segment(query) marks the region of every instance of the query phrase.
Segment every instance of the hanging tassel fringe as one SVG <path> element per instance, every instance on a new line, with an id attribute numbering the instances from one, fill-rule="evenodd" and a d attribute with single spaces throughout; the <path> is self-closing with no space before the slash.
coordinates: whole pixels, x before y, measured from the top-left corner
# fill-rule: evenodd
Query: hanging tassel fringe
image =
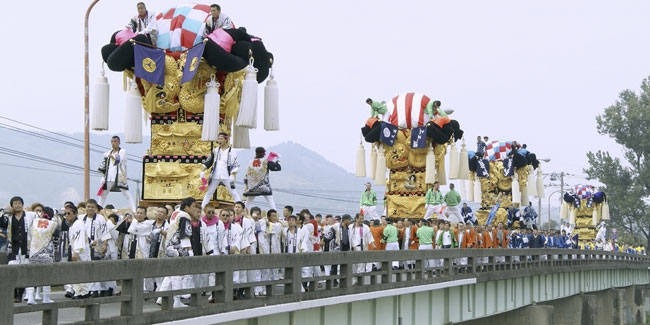
<path id="1" fill-rule="evenodd" d="M 250 148 L 250 144 L 249 129 L 247 128 L 242 127 L 234 126 L 232 131 L 233 137 L 233 148 L 251 149 Z"/>
<path id="2" fill-rule="evenodd" d="M 469 180 L 469 165 L 468 154 L 465 143 L 463 141 L 459 155 L 458 164 L 459 162 L 458 171 L 458 178 L 462 180 Z"/>
<path id="3" fill-rule="evenodd" d="M 432 184 L 435 182 L 436 178 L 436 170 L 435 157 L 432 146 L 429 146 L 426 156 L 425 175 L 425 183 L 428 184 Z"/>
<path id="4" fill-rule="evenodd" d="M 378 153 L 376 154 L 378 155 L 375 179 L 375 185 L 386 185 L 386 163 L 385 152 L 382 145 L 379 149 Z"/>
<path id="5" fill-rule="evenodd" d="M 365 154 L 365 150 L 363 145 L 360 141 L 359 147 L 357 148 L 356 157 L 356 176 L 359 177 L 366 177 L 366 173 Z"/>
<path id="6" fill-rule="evenodd" d="M 141 97 L 137 89 L 134 81 L 132 81 L 130 87 L 131 87 L 126 96 L 125 111 L 125 129 L 124 131 L 126 143 L 142 143 L 142 121 L 141 117 L 142 105 Z"/>
<path id="7" fill-rule="evenodd" d="M 574 225 L 575 225 L 576 221 L 576 211 L 575 207 L 571 206 L 570 205 L 569 212 L 569 224 Z"/>
<path id="8" fill-rule="evenodd" d="M 528 195 L 536 197 L 538 197 L 537 192 L 537 187 L 536 183 L 537 183 L 536 179 L 536 175 L 532 166 L 528 166 L 529 171 L 527 183 L 527 191 Z"/>
<path id="9" fill-rule="evenodd" d="M 536 187 L 537 197 L 542 198 L 546 197 L 545 196 L 544 188 L 543 175 L 540 167 L 539 169 L 538 167 Z"/>
<path id="10" fill-rule="evenodd" d="M 467 201 L 469 202 L 473 202 L 475 201 L 474 196 L 475 196 L 474 191 L 474 186 L 473 181 L 469 181 L 468 183 L 467 194 L 468 194 Z"/>
<path id="11" fill-rule="evenodd" d="M 109 100 L 110 86 L 107 79 L 104 74 L 105 73 L 103 63 L 102 64 L 101 76 L 98 78 L 94 88 L 95 92 L 94 98 L 92 126 L 92 130 L 108 130 L 109 126 Z"/>
<path id="12" fill-rule="evenodd" d="M 202 134 L 201 141 L 216 141 L 217 139 L 220 128 L 219 123 L 219 116 L 220 96 L 218 90 L 219 88 L 219 84 L 216 80 L 216 75 L 212 73 L 210 81 L 206 83 L 207 89 L 204 100 L 204 108 L 203 117 Z"/>
<path id="13" fill-rule="evenodd" d="M 377 150 L 373 144 L 371 147 L 370 168 L 369 177 L 373 177 L 376 175 L 377 159 Z"/>
<path id="14" fill-rule="evenodd" d="M 444 157 L 440 160 L 440 165 L 437 165 L 437 171 L 436 173 L 437 179 L 440 185 L 447 185 L 447 177 L 446 172 L 445 161 Z"/>
<path id="15" fill-rule="evenodd" d="M 265 91 L 264 96 L 265 100 L 264 105 L 264 129 L 267 131 L 276 131 L 280 130 L 279 117 L 279 91 L 276 80 L 274 79 L 273 68 L 271 68 L 270 77 L 265 87 Z M 271 63 L 272 65 L 272 58 Z"/>
<path id="16" fill-rule="evenodd" d="M 517 176 L 517 174 L 516 173 L 513 177 L 511 191 L 512 199 L 512 203 L 515 204 L 522 204 L 522 193 L 520 192 L 520 188 Z"/>
<path id="17" fill-rule="evenodd" d="M 458 187 L 459 191 L 458 191 L 461 198 L 465 198 L 466 196 L 466 184 L 465 186 L 466 181 L 462 179 L 459 179 L 458 181 L 459 185 Z"/>
<path id="18" fill-rule="evenodd" d="M 610 219 L 610 215 L 609 208 L 607 201 L 604 201 L 602 204 L 602 213 L 601 211 L 602 216 L 602 220 L 608 220 Z"/>
<path id="19" fill-rule="evenodd" d="M 256 78 L 257 70 L 253 66 L 254 61 L 251 54 L 248 67 L 246 69 L 247 72 L 243 83 L 242 94 L 238 116 L 235 126 L 247 128 L 256 128 L 257 124 L 257 94 L 258 86 Z"/>
<path id="20" fill-rule="evenodd" d="M 569 204 L 563 201 L 561 206 L 560 219 L 563 220 L 569 218 Z"/>
<path id="21" fill-rule="evenodd" d="M 482 203 L 482 194 L 481 183 L 479 179 L 477 177 L 474 183 L 474 202 L 478 203 Z"/>
<path id="22" fill-rule="evenodd" d="M 455 143 L 453 143 L 449 146 L 451 147 L 450 153 L 449 164 L 449 178 L 450 180 L 454 180 L 459 178 L 459 158 L 457 149 Z"/>

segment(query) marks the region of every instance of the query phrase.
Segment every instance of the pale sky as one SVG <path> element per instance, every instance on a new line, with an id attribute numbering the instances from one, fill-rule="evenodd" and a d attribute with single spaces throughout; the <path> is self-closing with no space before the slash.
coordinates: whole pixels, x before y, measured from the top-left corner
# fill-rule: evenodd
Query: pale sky
<path id="1" fill-rule="evenodd" d="M 615 102 L 620 91 L 630 89 L 637 91 L 642 79 L 650 75 L 650 1 L 586 1 L 255 1 L 219 1 L 222 11 L 230 16 L 237 26 L 245 26 L 250 33 L 262 37 L 266 46 L 275 56 L 275 73 L 281 96 L 281 131 L 268 133 L 261 128 L 251 133 L 252 146 L 271 145 L 290 140 L 302 144 L 323 155 L 329 160 L 353 172 L 360 130 L 370 112 L 364 98 L 387 99 L 404 92 L 417 91 L 444 102 L 442 107 L 456 109 L 453 115 L 464 129 L 469 148 L 474 151 L 476 135 L 488 135 L 492 139 L 519 140 L 539 156 L 553 159 L 543 171 L 566 171 L 580 175 L 586 164 L 585 153 L 591 150 L 609 150 L 620 156 L 621 149 L 611 140 L 597 134 L 595 116 Z M 29 9 L 20 1 L 3 4 L 6 13 L 0 21 L 4 46 L 0 56 L 4 65 L 0 88 L 3 100 L 2 115 L 57 131 L 81 132 L 83 124 L 83 17 L 88 1 L 40 1 Z M 99 74 L 101 59 L 100 48 L 107 43 L 112 33 L 122 28 L 136 12 L 136 1 L 102 0 L 92 11 L 90 23 L 90 58 L 91 88 Z M 122 133 L 124 124 L 122 74 L 107 71 L 111 89 L 110 133 Z M 147 1 L 149 11 L 157 12 L 182 2 L 166 1 Z M 260 89 L 258 116 L 263 127 L 263 84 Z"/>

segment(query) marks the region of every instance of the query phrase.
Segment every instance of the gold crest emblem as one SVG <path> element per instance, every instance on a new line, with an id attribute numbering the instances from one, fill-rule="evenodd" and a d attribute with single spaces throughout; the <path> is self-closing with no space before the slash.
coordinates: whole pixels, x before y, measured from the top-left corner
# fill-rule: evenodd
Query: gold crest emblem
<path id="1" fill-rule="evenodd" d="M 143 69 L 148 72 L 151 73 L 155 71 L 156 69 L 156 63 L 151 58 L 147 57 L 148 58 L 143 59 L 142 64 Z"/>
<path id="2" fill-rule="evenodd" d="M 199 59 L 198 57 L 194 57 L 191 62 L 189 69 L 191 71 L 195 71 L 197 69 L 198 65 Z"/>

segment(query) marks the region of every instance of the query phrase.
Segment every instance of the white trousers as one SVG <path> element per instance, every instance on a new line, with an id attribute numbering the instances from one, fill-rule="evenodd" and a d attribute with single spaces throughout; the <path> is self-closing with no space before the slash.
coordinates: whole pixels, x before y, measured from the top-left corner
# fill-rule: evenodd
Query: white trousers
<path id="1" fill-rule="evenodd" d="M 433 245 L 431 244 L 420 244 L 418 248 L 420 250 L 433 250 Z M 433 267 L 434 265 L 434 260 L 432 259 L 428 259 L 430 260 L 424 260 L 424 264 L 425 268 Z"/>
<path id="2" fill-rule="evenodd" d="M 441 215 L 440 214 L 441 205 L 428 205 L 426 208 L 426 212 L 424 218 L 426 220 L 430 219 L 433 214 L 436 213 L 437 215 Z"/>
<path id="3" fill-rule="evenodd" d="M 273 196 L 271 195 L 265 195 L 263 196 L 262 196 L 266 201 L 270 208 L 271 209 L 277 210 L 274 200 Z M 247 208 L 250 208 L 252 206 L 252 202 L 254 201 L 257 196 L 248 196 L 247 195 L 245 204 Z"/>
<path id="4" fill-rule="evenodd" d="M 202 202 L 201 206 L 202 210 L 208 205 L 213 194 L 217 188 L 220 183 L 223 183 L 229 192 L 231 196 L 235 202 L 241 201 L 241 198 L 235 189 L 230 188 L 230 183 L 228 179 L 217 179 L 213 178 L 210 183 Z"/>
<path id="5" fill-rule="evenodd" d="M 129 190 L 120 188 L 121 192 L 128 201 L 131 209 L 134 213 L 136 211 L 136 207 L 135 202 Z M 107 190 L 103 191 L 100 197 L 99 204 L 100 206 L 104 207 L 107 197 L 114 185 L 114 182 L 108 182 L 107 185 Z"/>
<path id="6" fill-rule="evenodd" d="M 398 242 L 390 242 L 392 243 L 387 243 L 385 249 L 387 251 L 395 251 L 399 250 L 399 246 Z M 397 261 L 392 261 L 392 267 L 397 267 L 399 266 L 399 262 Z"/>
<path id="7" fill-rule="evenodd" d="M 448 206 L 446 210 L 446 213 L 450 216 L 446 219 L 450 222 L 455 223 L 464 222 L 464 220 L 458 208 L 458 206 Z"/>
<path id="8" fill-rule="evenodd" d="M 361 209 L 363 212 L 365 221 L 366 220 L 378 220 L 381 218 L 380 217 L 377 212 L 375 206 L 362 206 Z"/>

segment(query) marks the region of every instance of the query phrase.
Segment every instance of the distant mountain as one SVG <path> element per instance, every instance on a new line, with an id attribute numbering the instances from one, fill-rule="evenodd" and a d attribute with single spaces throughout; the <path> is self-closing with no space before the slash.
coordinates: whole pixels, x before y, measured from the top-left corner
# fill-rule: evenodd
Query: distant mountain
<path id="1" fill-rule="evenodd" d="M 77 167 L 83 167 L 82 133 L 67 134 L 70 139 L 47 133 L 36 133 L 31 135 L 0 127 L 0 136 L 3 140 L 0 151 L 0 206 L 7 205 L 11 196 L 21 195 L 27 204 L 38 202 L 58 208 L 67 200 L 78 202 L 83 198 L 83 183 L 82 170 Z M 270 177 L 276 204 L 280 209 L 285 205 L 291 205 L 296 209 L 309 208 L 312 213 L 352 214 L 359 211 L 359 199 L 365 183 L 368 179 L 357 177 L 301 144 L 293 142 L 285 142 L 265 149 L 279 154 L 282 167 L 281 172 L 272 172 Z M 149 147 L 149 137 L 144 137 L 142 144 L 122 144 L 129 154 L 128 175 L 130 179 L 142 179 L 141 158 Z M 111 134 L 91 134 L 91 144 L 90 166 L 91 172 L 96 170 L 102 158 L 103 152 L 109 150 Z M 243 168 L 254 156 L 254 149 L 238 151 L 238 158 Z M 109 202 L 119 207 L 126 207 L 126 200 L 118 193 L 112 193 L 109 197 Z M 91 173 L 91 197 L 94 197 L 99 187 L 100 175 Z M 135 181 L 130 181 L 129 185 L 134 196 L 139 195 L 140 188 Z M 267 204 L 263 198 L 257 198 L 255 204 L 266 210 Z M 378 201 L 382 203 L 384 187 L 377 187 Z M 241 194 L 244 185 L 237 185 Z M 243 181 L 243 174 L 238 176 L 238 181 Z M 380 211 L 384 208 L 379 206 Z"/>

